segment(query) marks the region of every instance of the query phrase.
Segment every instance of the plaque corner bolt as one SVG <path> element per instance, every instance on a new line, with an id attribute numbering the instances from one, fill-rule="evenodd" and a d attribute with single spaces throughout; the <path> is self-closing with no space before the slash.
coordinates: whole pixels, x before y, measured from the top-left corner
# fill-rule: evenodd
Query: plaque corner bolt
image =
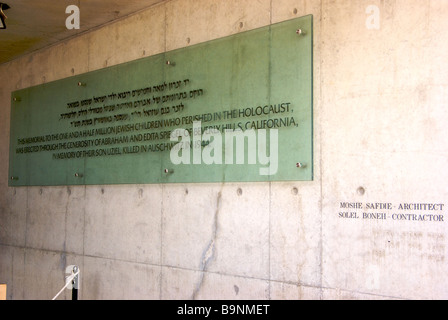
<path id="1" fill-rule="evenodd" d="M 20 102 L 21 100 L 21 98 L 19 97 L 14 97 L 13 100 L 15 102 Z"/>
<path id="2" fill-rule="evenodd" d="M 299 162 L 297 164 L 296 162 L 296 167 L 299 168 L 305 168 L 306 166 L 306 164 Z"/>
<path id="3" fill-rule="evenodd" d="M 296 30 L 296 34 L 301 35 L 302 36 L 306 34 L 304 30 L 300 28 Z"/>
<path id="4" fill-rule="evenodd" d="M 79 173 L 75 173 L 74 176 L 78 178 L 82 178 L 83 176 L 83 174 Z"/>
<path id="5" fill-rule="evenodd" d="M 12 181 L 17 180 L 19 180 L 19 178 L 14 176 L 11 176 L 10 178 Z"/>
<path id="6" fill-rule="evenodd" d="M 166 168 L 162 171 L 166 174 L 170 174 L 174 172 L 174 170 L 171 170 Z"/>
<path id="7" fill-rule="evenodd" d="M 171 66 L 175 66 L 175 62 L 168 60 L 166 61 L 166 65 Z"/>
<path id="8" fill-rule="evenodd" d="M 86 85 L 86 83 L 80 81 L 76 84 L 80 87 L 85 87 Z"/>

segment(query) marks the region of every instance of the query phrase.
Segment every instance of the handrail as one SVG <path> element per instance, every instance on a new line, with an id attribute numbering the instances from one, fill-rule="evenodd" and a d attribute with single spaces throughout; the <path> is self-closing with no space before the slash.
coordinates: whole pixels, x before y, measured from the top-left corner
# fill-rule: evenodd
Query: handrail
<path id="1" fill-rule="evenodd" d="M 70 284 L 75 286 L 72 287 L 73 292 L 72 293 L 72 300 L 77 300 L 77 287 L 79 279 L 78 276 L 80 272 L 79 267 L 77 266 L 73 266 L 72 274 L 66 278 L 66 283 L 64 287 L 58 292 L 52 300 L 54 300 L 64 291 L 62 290 L 66 289 Z M 76 289 L 76 295 L 75 292 L 74 292 Z"/>

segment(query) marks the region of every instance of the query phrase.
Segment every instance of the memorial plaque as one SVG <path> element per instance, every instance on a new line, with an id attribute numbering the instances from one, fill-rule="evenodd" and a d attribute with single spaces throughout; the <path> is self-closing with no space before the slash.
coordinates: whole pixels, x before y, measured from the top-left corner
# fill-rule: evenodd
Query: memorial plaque
<path id="1" fill-rule="evenodd" d="M 126 63 L 13 92 L 11 105 L 9 186 L 125 184 L 208 182 L 304 181 L 313 179 L 313 165 L 312 70 L 313 54 L 312 15 L 300 18 Z"/>

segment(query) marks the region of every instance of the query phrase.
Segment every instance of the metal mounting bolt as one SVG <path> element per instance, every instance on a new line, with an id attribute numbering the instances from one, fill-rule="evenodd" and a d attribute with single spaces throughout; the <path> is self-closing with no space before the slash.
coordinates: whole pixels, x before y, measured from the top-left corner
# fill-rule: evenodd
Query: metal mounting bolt
<path id="1" fill-rule="evenodd" d="M 305 164 L 300 162 L 298 162 L 297 164 L 296 162 L 296 167 L 299 168 L 304 168 L 305 166 Z"/>
<path id="2" fill-rule="evenodd" d="M 305 32 L 301 29 L 300 28 L 296 30 L 296 34 L 301 35 L 305 35 Z"/>

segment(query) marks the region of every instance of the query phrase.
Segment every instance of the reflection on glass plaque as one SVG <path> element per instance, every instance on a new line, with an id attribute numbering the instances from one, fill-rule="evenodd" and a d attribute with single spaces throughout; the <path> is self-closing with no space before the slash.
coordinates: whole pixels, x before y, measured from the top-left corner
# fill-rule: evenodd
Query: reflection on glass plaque
<path id="1" fill-rule="evenodd" d="M 9 186 L 54 185 L 176 183 L 189 182 L 275 181 L 304 181 L 313 179 L 313 161 L 312 74 L 313 50 L 312 15 L 300 18 L 103 69 L 13 92 L 11 102 L 11 129 Z"/>

